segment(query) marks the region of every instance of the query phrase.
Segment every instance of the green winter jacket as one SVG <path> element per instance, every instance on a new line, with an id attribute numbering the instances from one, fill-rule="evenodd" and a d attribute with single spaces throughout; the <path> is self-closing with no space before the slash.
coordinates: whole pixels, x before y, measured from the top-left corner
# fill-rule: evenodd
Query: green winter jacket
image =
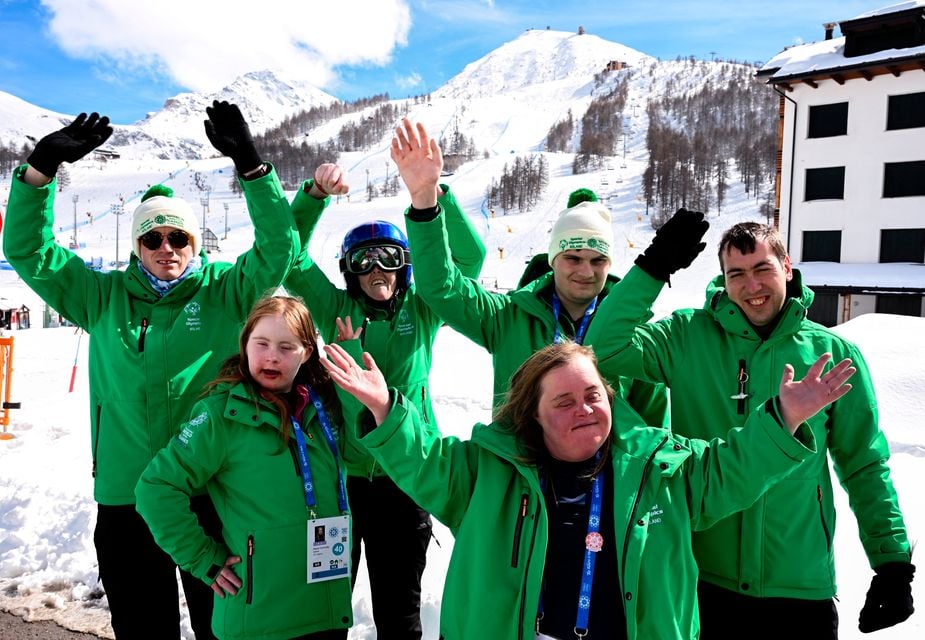
<path id="1" fill-rule="evenodd" d="M 550 299 L 554 285 L 552 273 L 544 274 L 524 287 L 505 294 L 486 291 L 477 281 L 466 277 L 451 261 L 444 216 L 438 215 L 433 221 L 415 222 L 406 216 L 407 228 L 412 254 L 417 256 L 416 280 L 419 293 L 426 303 L 450 326 L 490 352 L 493 358 L 494 378 L 494 408 L 501 405 L 509 387 L 510 378 L 520 365 L 540 348 L 552 344 L 557 324 L 552 312 Z M 668 394 L 663 387 L 616 376 L 611 382 L 617 383 L 619 390 L 648 425 L 668 427 Z M 559 317 L 560 330 L 565 336 L 574 337 L 576 328 L 564 312 Z M 604 298 L 618 279 L 611 274 L 598 300 Z M 596 313 L 589 326 L 595 326 Z"/>
<path id="2" fill-rule="evenodd" d="M 86 267 L 83 258 L 56 244 L 53 233 L 55 181 L 38 189 L 21 181 L 25 165 L 14 173 L 3 240 L 4 255 L 27 285 L 61 315 L 90 333 L 89 367 L 92 453 L 95 501 L 108 505 L 134 504 L 134 486 L 147 463 L 167 443 L 189 411 L 204 384 L 214 378 L 222 361 L 237 350 L 238 335 L 255 300 L 278 287 L 297 255 L 297 238 L 288 203 L 275 173 L 242 183 L 255 234 L 254 246 L 234 263 L 208 263 L 206 254 L 201 251 L 202 266 L 161 298 L 141 271 L 134 253 L 125 271 L 97 272 Z"/>
<path id="3" fill-rule="evenodd" d="M 326 342 L 334 342 L 337 337 L 336 319 L 350 317 L 354 328 L 365 326 L 360 337 L 363 349 L 372 355 L 388 383 L 414 402 L 426 421 L 433 422 L 433 415 L 428 380 L 432 359 L 432 347 L 442 321 L 421 299 L 414 283 L 398 298 L 393 311 L 369 305 L 364 296 L 356 298 L 332 284 L 321 268 L 309 255 L 308 246 L 323 211 L 330 202 L 330 197 L 320 200 L 307 194 L 313 183 L 308 179 L 297 192 L 291 205 L 302 246 L 301 256 L 285 281 L 285 288 L 295 295 L 301 296 L 309 307 L 319 332 Z M 485 259 L 485 247 L 447 185 L 441 185 L 445 193 L 437 201 L 446 214 L 453 259 L 463 275 L 476 278 Z M 349 437 L 344 452 L 349 475 L 365 477 L 382 474 L 369 454 Z M 413 273 L 417 276 L 416 255 L 412 253 Z"/>
<path id="4" fill-rule="evenodd" d="M 214 567 L 221 567 L 228 555 L 239 555 L 241 563 L 232 567 L 244 584 L 235 596 L 215 597 L 211 629 L 219 639 L 242 639 L 283 640 L 323 630 L 350 628 L 352 619 L 350 579 L 346 578 L 307 584 L 307 510 L 294 436 L 287 447 L 280 436 L 280 418 L 276 408 L 263 399 L 255 400 L 242 383 L 233 386 L 223 385 L 193 407 L 191 419 L 181 425 L 180 433 L 156 455 L 138 481 L 136 508 L 147 522 L 157 544 L 167 552 L 178 565 L 210 585 L 215 578 Z M 338 466 L 324 438 L 313 404 L 309 401 L 301 417 L 317 500 L 316 515 L 320 518 L 341 515 L 337 500 Z M 223 524 L 223 545 L 205 535 L 188 506 L 190 496 L 205 487 Z M 349 559 L 349 535 L 345 555 Z"/>
<path id="5" fill-rule="evenodd" d="M 742 426 L 759 401 L 777 390 L 785 363 L 794 365 L 796 379 L 801 379 L 820 354 L 831 351 L 833 364 L 849 356 L 858 372 L 850 380 L 853 390 L 808 421 L 821 447 L 790 476 L 747 509 L 694 536 L 694 549 L 704 581 L 756 597 L 831 598 L 836 592 L 833 540 L 836 521 L 827 450 L 831 455 L 835 472 L 847 492 L 860 529 L 860 537 L 872 568 L 889 561 L 910 561 L 910 547 L 887 464 L 889 453 L 887 441 L 878 427 L 877 403 L 868 369 L 858 348 L 828 329 L 805 318 L 813 297 L 796 270 L 780 320 L 768 339 L 763 341 L 725 292 L 721 275 L 708 286 L 704 309 L 682 309 L 652 324 L 650 307 L 664 283 L 634 266 L 598 311 L 604 331 L 591 329 L 587 342 L 594 347 L 602 371 L 636 376 L 669 385 L 673 407 L 672 428 L 676 433 L 695 438 L 725 437 L 730 427 Z M 747 371 L 746 400 L 737 400 L 740 368 Z"/>
<path id="6" fill-rule="evenodd" d="M 547 515 L 536 467 L 522 462 L 525 453 L 506 424 L 476 425 L 468 442 L 451 437 L 436 440 L 426 432 L 415 409 L 398 397 L 385 421 L 361 440 L 401 489 L 453 531 L 455 542 L 447 573 L 441 608 L 440 633 L 447 640 L 532 640 L 547 552 Z M 787 475 L 816 448 L 812 433 L 803 424 L 794 439 L 764 405 L 752 412 L 747 429 L 730 431 L 728 443 L 692 440 L 672 435 L 668 430 L 642 426 L 637 414 L 617 395 L 613 419 L 614 528 L 617 540 L 618 563 L 629 640 L 697 639 L 699 632 L 696 591 L 697 571 L 691 548 L 691 528 L 707 527 L 718 518 L 749 505 L 774 482 Z M 601 604 L 620 607 L 621 602 Z"/>

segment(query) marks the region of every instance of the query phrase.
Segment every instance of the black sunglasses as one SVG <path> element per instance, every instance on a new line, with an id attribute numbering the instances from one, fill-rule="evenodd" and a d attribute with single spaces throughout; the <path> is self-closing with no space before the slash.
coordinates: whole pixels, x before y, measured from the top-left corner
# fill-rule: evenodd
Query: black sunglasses
<path id="1" fill-rule="evenodd" d="M 185 232 L 181 230 L 175 230 L 166 234 L 153 230 L 142 235 L 139 239 L 142 245 L 146 248 L 153 251 L 159 249 L 162 245 L 165 235 L 171 247 L 175 249 L 181 249 L 187 246 L 190 241 L 190 236 Z"/>

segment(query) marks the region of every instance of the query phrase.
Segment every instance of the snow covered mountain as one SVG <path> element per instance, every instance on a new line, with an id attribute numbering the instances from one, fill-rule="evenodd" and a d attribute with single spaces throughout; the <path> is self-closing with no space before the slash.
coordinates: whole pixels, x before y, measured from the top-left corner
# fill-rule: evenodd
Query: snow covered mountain
<path id="1" fill-rule="evenodd" d="M 571 112 L 579 120 L 593 97 L 612 86 L 617 78 L 629 75 L 631 99 L 642 108 L 650 97 L 658 97 L 665 91 L 697 87 L 707 78 L 722 76 L 728 62 L 661 62 L 638 51 L 591 34 L 546 30 L 530 30 L 466 66 L 460 73 L 430 95 L 433 117 L 440 135 L 455 126 L 493 154 L 541 150 L 550 126 Z M 296 112 L 335 102 L 337 98 L 303 81 L 291 79 L 276 71 L 250 72 L 214 94 L 182 93 L 167 99 L 162 109 L 133 124 L 117 125 L 109 144 L 127 158 L 191 159 L 213 155 L 202 128 L 206 108 L 214 99 L 234 101 L 241 107 L 255 133 L 263 132 Z M 29 104 L 0 91 L 0 143 L 17 143 L 27 136 L 40 137 L 77 114 L 57 114 Z M 364 115 L 351 114 L 311 132 L 309 140 L 320 144 L 336 134 L 342 124 Z M 524 103 L 531 105 L 530 118 L 516 117 Z M 526 148 L 514 148 L 508 141 L 525 139 L 530 141 Z"/>

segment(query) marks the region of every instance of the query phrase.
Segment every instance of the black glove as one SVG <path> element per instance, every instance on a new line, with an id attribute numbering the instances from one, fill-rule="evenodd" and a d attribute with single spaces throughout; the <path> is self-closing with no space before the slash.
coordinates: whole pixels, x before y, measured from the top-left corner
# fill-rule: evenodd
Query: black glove
<path id="1" fill-rule="evenodd" d="M 709 227 L 703 213 L 691 211 L 681 208 L 658 230 L 651 244 L 634 262 L 650 276 L 670 283 L 670 276 L 678 270 L 689 266 L 706 245 L 701 239 Z"/>
<path id="2" fill-rule="evenodd" d="M 244 119 L 237 105 L 224 101 L 220 102 L 216 100 L 211 107 L 207 107 L 206 111 L 209 119 L 204 121 L 206 135 L 215 148 L 224 155 L 232 159 L 238 173 L 242 174 L 260 167 L 262 163 L 255 146 L 248 124 Z"/>
<path id="3" fill-rule="evenodd" d="M 108 116 L 100 117 L 98 113 L 94 112 L 88 117 L 86 113 L 82 113 L 67 126 L 40 139 L 27 160 L 28 164 L 45 176 L 53 177 L 61 163 L 65 161 L 71 163 L 80 159 L 107 140 L 113 131 Z"/>
<path id="4" fill-rule="evenodd" d="M 914 611 L 911 584 L 915 568 L 910 562 L 889 562 L 877 567 L 866 597 L 866 601 L 859 615 L 859 628 L 861 632 L 868 633 L 889 627 L 905 621 Z"/>

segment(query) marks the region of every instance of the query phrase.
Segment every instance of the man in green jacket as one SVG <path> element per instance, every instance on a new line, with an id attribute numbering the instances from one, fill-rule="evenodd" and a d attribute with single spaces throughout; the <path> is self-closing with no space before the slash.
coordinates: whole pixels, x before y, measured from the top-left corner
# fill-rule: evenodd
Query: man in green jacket
<path id="1" fill-rule="evenodd" d="M 862 543 L 875 574 L 860 619 L 860 630 L 868 632 L 904 621 L 912 612 L 910 547 L 888 466 L 889 446 L 878 426 L 877 404 L 868 368 L 856 346 L 806 317 L 814 293 L 801 282 L 776 229 L 746 221 L 725 232 L 718 249 L 722 273 L 709 284 L 703 309 L 684 309 L 651 324 L 651 305 L 672 273 L 686 265 L 673 257 L 698 248 L 687 232 L 703 215 L 682 210 L 656 234 L 656 238 L 601 307 L 602 322 L 588 333 L 588 343 L 593 345 L 604 374 L 622 373 L 670 386 L 673 431 L 691 438 L 725 437 L 731 427 L 742 427 L 756 404 L 777 384 L 781 362 L 791 362 L 801 376 L 821 352 L 832 352 L 834 361 L 850 357 L 857 369 L 851 392 L 808 421 L 818 441 L 826 445 L 748 509 L 694 535 L 694 549 L 700 569 L 700 601 L 704 640 L 746 633 L 753 637 L 837 638 L 838 620 L 833 598 L 836 594 L 834 547 L 835 509 L 827 451 L 857 519 Z"/>
<path id="2" fill-rule="evenodd" d="M 54 176 L 61 161 L 75 162 L 103 143 L 112 132 L 108 117 L 81 114 L 74 122 L 40 140 L 25 165 L 14 171 L 3 242 L 4 254 L 19 276 L 56 311 L 90 334 L 89 375 L 94 498 L 99 505 L 94 539 L 102 582 L 108 598 L 116 638 L 180 638 L 175 564 L 154 542 L 145 523 L 135 511 L 134 487 L 147 464 L 175 433 L 207 381 L 215 377 L 223 358 L 236 351 L 238 333 L 252 305 L 263 293 L 278 286 L 297 256 L 297 237 L 286 197 L 273 169 L 260 160 L 247 124 L 236 105 L 217 101 L 207 109 L 206 132 L 214 147 L 235 162 L 255 228 L 255 245 L 234 263 L 210 263 L 201 246 L 201 231 L 190 206 L 160 184 L 151 189 L 133 215 L 133 254 L 125 271 L 97 272 L 86 267 L 83 259 L 54 241 Z M 211 638 L 212 591 L 185 571 L 181 573 L 196 637 Z M 218 522 L 207 496 L 199 496 L 190 504 L 207 530 L 217 533 Z"/>
<path id="3" fill-rule="evenodd" d="M 407 253 L 408 243 L 400 229 L 385 221 L 367 221 L 353 229 L 344 238 L 340 267 L 346 282 L 346 290 L 335 286 L 308 253 L 309 242 L 331 196 L 348 192 L 345 172 L 337 165 L 328 163 L 320 165 L 294 196 L 292 210 L 301 240 L 301 255 L 284 283 L 287 290 L 302 297 L 310 308 L 321 336 L 328 343 L 339 339 L 346 324 L 358 330 L 361 345 L 381 363 L 387 380 L 414 403 L 426 421 L 433 416 L 428 380 L 431 367 L 433 342 L 443 321 L 421 300 L 411 275 L 416 255 Z M 348 473 L 347 485 L 351 503 L 354 577 L 359 565 L 362 541 L 369 577 L 374 620 L 379 637 L 397 640 L 420 640 L 422 633 L 420 614 L 421 583 L 432 527 L 430 516 L 395 486 L 361 444 L 348 435 L 343 452 Z M 447 185 L 438 186 L 434 195 L 446 212 L 453 259 L 465 276 L 478 277 L 485 255 L 485 247 Z"/>
<path id="4" fill-rule="evenodd" d="M 393 139 L 391 154 L 411 195 L 412 202 L 406 216 L 409 242 L 417 261 L 417 287 L 422 298 L 447 324 L 492 353 L 494 370 L 494 407 L 501 405 L 514 371 L 538 349 L 563 339 L 581 342 L 589 326 L 593 326 L 596 307 L 618 279 L 609 274 L 613 236 L 609 211 L 598 202 L 571 200 L 552 229 L 548 258 L 552 270 L 521 288 L 506 294 L 488 292 L 475 280 L 468 277 L 452 262 L 445 217 L 435 195 L 435 187 L 439 178 L 439 148 L 418 123 L 415 128 L 406 118 Z M 662 426 L 668 425 L 667 392 L 661 387 L 620 377 L 613 380 L 648 425 Z"/>

